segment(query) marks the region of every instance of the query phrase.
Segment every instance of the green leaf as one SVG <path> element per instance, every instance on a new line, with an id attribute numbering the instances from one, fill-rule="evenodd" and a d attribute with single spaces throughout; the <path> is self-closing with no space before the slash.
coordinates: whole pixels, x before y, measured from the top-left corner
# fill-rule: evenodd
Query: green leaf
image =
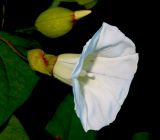
<path id="1" fill-rule="evenodd" d="M 150 133 L 146 132 L 137 132 L 139 133 L 135 133 L 132 138 L 132 140 L 150 140 Z"/>
<path id="2" fill-rule="evenodd" d="M 92 8 L 97 4 L 98 0 L 93 0 L 95 1 L 92 1 L 88 3 L 84 4 L 84 7 L 87 9 L 91 9 Z"/>
<path id="3" fill-rule="evenodd" d="M 61 2 L 75 2 L 75 0 L 53 0 L 52 4 L 51 4 L 50 8 L 58 7 L 59 6 Z"/>
<path id="4" fill-rule="evenodd" d="M 86 133 L 83 129 L 81 123 L 74 110 L 73 96 L 69 94 L 61 104 L 53 117 L 53 118 L 48 124 L 46 128 L 49 133 L 54 137 L 60 138 L 63 140 L 95 140 L 96 138 L 96 132 L 94 131 L 89 131 Z"/>
<path id="5" fill-rule="evenodd" d="M 29 138 L 26 133 L 23 127 L 20 123 L 18 119 L 14 116 L 12 116 L 7 126 L 0 134 L 0 140 L 29 140 Z"/>
<path id="6" fill-rule="evenodd" d="M 75 0 L 78 4 L 83 5 L 84 5 L 91 2 L 96 1 L 94 0 Z"/>
<path id="7" fill-rule="evenodd" d="M 35 72 L 31 70 L 30 66 L 15 53 L 6 43 L 1 40 L 0 41 L 0 126 L 4 123 L 13 112 L 27 100 L 39 78 L 38 77 L 35 73 Z M 21 49 L 25 55 L 26 51 L 27 53 L 26 49 L 28 48 L 27 44 L 31 47 L 32 42 L 19 37 L 13 36 L 9 34 L 5 33 L 0 34 L 0 35 L 4 37 L 14 44 L 16 46 L 18 45 L 17 49 L 21 47 Z"/>
<path id="8" fill-rule="evenodd" d="M 38 42 L 31 38 L 26 38 L 28 39 L 20 37 L 10 33 L 4 32 L 0 32 L 0 36 L 1 36 L 11 42 L 16 48 L 17 49 L 24 55 L 27 56 L 27 51 L 31 49 L 38 48 L 42 48 L 40 44 Z M 0 42 L 2 42 L 1 40 Z"/>
<path id="9" fill-rule="evenodd" d="M 78 2 L 76 3 L 83 6 L 87 9 L 91 9 L 92 8 L 97 4 L 98 0 L 54 0 L 51 6 L 52 7 L 58 7 L 59 6 L 61 2 Z"/>

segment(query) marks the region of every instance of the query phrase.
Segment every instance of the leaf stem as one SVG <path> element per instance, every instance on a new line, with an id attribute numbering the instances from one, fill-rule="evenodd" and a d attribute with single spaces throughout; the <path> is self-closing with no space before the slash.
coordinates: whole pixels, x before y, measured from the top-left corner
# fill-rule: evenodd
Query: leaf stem
<path id="1" fill-rule="evenodd" d="M 60 5 L 61 0 L 53 0 L 53 4 L 52 2 L 51 7 L 58 7 L 59 3 Z"/>
<path id="2" fill-rule="evenodd" d="M 7 44 L 12 50 L 12 51 L 16 53 L 19 57 L 28 62 L 27 58 L 20 53 L 22 52 L 19 52 L 13 44 L 9 41 L 0 35 L 0 40 L 1 40 Z"/>
<path id="3" fill-rule="evenodd" d="M 51 7 L 58 7 L 59 6 L 61 2 L 77 2 L 74 0 L 53 0 L 52 5 L 51 3 Z"/>
<path id="4" fill-rule="evenodd" d="M 22 29 L 18 29 L 14 31 L 17 33 L 25 33 L 30 34 L 35 30 L 36 32 L 36 28 L 32 26 L 30 27 L 24 28 Z"/>

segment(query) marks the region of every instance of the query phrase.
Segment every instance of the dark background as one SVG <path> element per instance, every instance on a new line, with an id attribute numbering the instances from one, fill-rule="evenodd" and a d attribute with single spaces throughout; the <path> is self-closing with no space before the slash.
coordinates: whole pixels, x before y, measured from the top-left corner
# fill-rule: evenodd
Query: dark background
<path id="1" fill-rule="evenodd" d="M 115 140 L 119 139 L 126 140 L 131 140 L 132 135 L 137 132 L 147 131 L 152 135 L 152 139 L 157 139 L 155 126 L 158 125 L 158 110 L 157 112 L 158 97 L 156 87 L 156 79 L 158 78 L 156 73 L 157 65 L 156 59 L 157 45 L 153 45 L 156 41 L 154 18 L 155 15 L 152 9 L 154 9 L 151 3 L 145 1 L 131 0 L 126 1 L 122 0 L 119 1 L 115 0 L 99 0 L 98 4 L 92 9 L 92 14 L 80 20 L 75 24 L 73 29 L 67 34 L 56 39 L 50 39 L 36 32 L 32 35 L 43 47 L 46 52 L 57 55 L 63 53 L 80 53 L 83 46 L 101 26 L 102 22 L 106 22 L 117 27 L 136 44 L 137 50 L 139 54 L 139 60 L 138 69 L 134 79 L 133 79 L 128 96 L 123 105 L 115 121 L 110 125 L 100 130 L 97 137 L 98 140 Z M 31 96 L 15 113 L 25 128 L 31 140 L 41 139 L 46 140 L 52 140 L 51 136 L 44 130 L 47 123 L 52 117 L 58 106 L 61 102 L 72 89 L 64 84 L 53 78 L 37 73 L 41 77 Z M 6 8 L 4 26 L 1 30 L 9 32 L 13 32 L 17 29 L 33 26 L 36 18 L 41 12 L 47 9 L 52 2 L 52 0 L 0 0 L 0 21 L 2 18 L 2 6 L 4 3 Z M 61 6 L 74 10 L 83 9 L 83 7 L 78 5 L 75 3 L 62 3 Z"/>

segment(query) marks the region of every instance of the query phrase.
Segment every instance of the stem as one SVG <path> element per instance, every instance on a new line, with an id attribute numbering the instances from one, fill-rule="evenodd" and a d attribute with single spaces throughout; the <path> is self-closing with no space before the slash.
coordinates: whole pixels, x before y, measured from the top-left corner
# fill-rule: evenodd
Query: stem
<path id="1" fill-rule="evenodd" d="M 19 57 L 28 62 L 27 58 L 22 55 L 21 52 L 19 52 L 13 44 L 9 41 L 0 35 L 0 40 L 1 40 L 7 44 L 12 50 L 12 51 L 16 53 Z"/>
<path id="2" fill-rule="evenodd" d="M 60 5 L 61 0 L 53 0 L 53 4 L 52 2 L 51 7 L 58 7 L 59 3 Z"/>
<path id="3" fill-rule="evenodd" d="M 5 4 L 3 4 L 2 11 L 2 15 L 3 17 L 2 18 L 1 27 L 2 31 L 4 27 L 4 23 L 5 11 Z"/>
<path id="4" fill-rule="evenodd" d="M 53 0 L 53 4 L 52 2 L 51 7 L 58 7 L 61 2 L 77 2 L 74 0 Z"/>
<path id="5" fill-rule="evenodd" d="M 29 35 L 29 33 L 34 31 L 35 30 L 36 32 L 36 28 L 32 26 L 27 28 L 22 29 L 18 29 L 14 31 L 17 32 L 19 32 L 22 33 L 20 32 L 24 33 L 28 33 Z"/>

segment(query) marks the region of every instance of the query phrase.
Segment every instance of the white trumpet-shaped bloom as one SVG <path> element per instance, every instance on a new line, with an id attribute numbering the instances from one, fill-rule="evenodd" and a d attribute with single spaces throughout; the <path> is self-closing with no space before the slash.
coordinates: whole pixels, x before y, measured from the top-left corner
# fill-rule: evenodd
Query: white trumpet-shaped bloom
<path id="1" fill-rule="evenodd" d="M 110 25 L 106 23 L 103 23 L 102 27 L 98 30 L 92 38 L 88 41 L 84 47 L 81 55 L 63 54 L 59 56 L 54 68 L 53 72 L 54 76 L 60 80 L 73 86 L 74 101 L 75 105 L 75 110 L 77 115 L 80 119 L 83 127 L 85 131 L 92 130 L 98 130 L 114 121 L 128 93 L 131 82 L 137 69 L 138 58 L 138 54 L 136 52 L 134 43 L 128 38 L 116 27 Z"/>

